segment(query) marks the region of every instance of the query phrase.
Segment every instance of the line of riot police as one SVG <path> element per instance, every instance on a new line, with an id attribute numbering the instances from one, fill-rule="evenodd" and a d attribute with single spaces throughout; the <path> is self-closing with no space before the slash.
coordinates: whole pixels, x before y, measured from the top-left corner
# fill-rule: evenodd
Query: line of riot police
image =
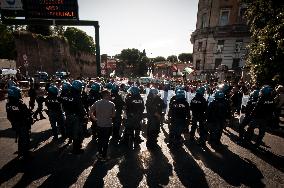
<path id="1" fill-rule="evenodd" d="M 82 145 L 84 138 L 90 136 L 87 126 L 89 120 L 88 113 L 92 105 L 97 101 L 102 99 L 101 92 L 103 88 L 111 91 L 111 96 L 110 100 L 115 104 L 115 116 L 112 120 L 113 124 L 112 133 L 112 138 L 118 143 L 125 144 L 136 147 L 142 140 L 140 136 L 143 119 L 147 118 L 147 140 L 146 145 L 149 149 L 157 147 L 157 139 L 160 132 L 160 128 L 163 123 L 165 108 L 169 109 L 167 114 L 169 129 L 169 144 L 173 146 L 177 146 L 182 144 L 182 133 L 189 130 L 190 123 L 191 125 L 189 135 L 190 141 L 194 141 L 197 127 L 199 131 L 199 138 L 198 143 L 204 148 L 206 141 L 219 146 L 223 130 L 227 121 L 231 118 L 233 113 L 231 97 L 228 85 L 222 84 L 217 87 L 213 95 L 214 99 L 209 102 L 204 96 L 206 90 L 206 86 L 199 86 L 194 97 L 189 103 L 186 99 L 186 91 L 181 87 L 177 86 L 175 90 L 175 94 L 171 99 L 168 107 L 163 98 L 162 100 L 158 88 L 151 87 L 145 103 L 141 95 L 141 88 L 134 85 L 130 86 L 123 84 L 120 85 L 114 82 L 110 82 L 104 85 L 98 82 L 94 82 L 91 86 L 89 93 L 84 92 L 85 83 L 79 80 L 74 80 L 71 84 L 68 82 L 63 82 L 60 89 L 55 84 L 51 84 L 47 89 L 48 93 L 45 102 L 54 140 L 58 139 L 59 132 L 63 139 L 69 138 L 69 143 L 73 142 L 73 153 L 78 154 L 83 153 Z M 245 112 L 245 118 L 239 126 L 240 142 L 250 142 L 255 128 L 259 128 L 259 134 L 255 145 L 259 147 L 265 134 L 266 129 L 272 118 L 275 107 L 272 93 L 273 89 L 269 86 L 265 85 L 260 90 L 256 90 L 251 93 Z M 8 102 L 6 106 L 7 116 L 18 136 L 19 155 L 26 156 L 29 150 L 30 128 L 32 124 L 32 113 L 21 100 L 21 91 L 18 87 L 14 86 L 8 90 Z M 97 128 L 97 121 L 91 120 L 92 139 L 95 141 L 98 135 Z M 122 137 L 120 134 L 122 127 L 125 127 Z M 125 112 L 126 118 L 122 118 L 123 112 Z M 246 132 L 245 126 L 249 127 Z M 145 114 L 145 106 L 146 108 L 146 117 Z"/>

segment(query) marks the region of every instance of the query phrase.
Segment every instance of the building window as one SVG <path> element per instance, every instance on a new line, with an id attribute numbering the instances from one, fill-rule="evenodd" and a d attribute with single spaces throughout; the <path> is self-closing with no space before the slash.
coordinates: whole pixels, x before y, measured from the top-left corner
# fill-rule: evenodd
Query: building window
<path id="1" fill-rule="evenodd" d="M 196 62 L 196 67 L 195 68 L 196 70 L 200 70 L 200 66 L 201 62 L 202 61 L 198 60 Z"/>
<path id="2" fill-rule="evenodd" d="M 240 63 L 240 59 L 238 58 L 234 58 L 232 64 L 232 69 L 234 70 L 238 68 L 239 68 Z"/>
<path id="3" fill-rule="evenodd" d="M 242 48 L 243 40 L 236 40 L 235 47 L 235 52 L 239 53 L 240 52 Z"/>
<path id="4" fill-rule="evenodd" d="M 200 52 L 202 49 L 202 42 L 198 42 L 198 47 L 197 51 Z"/>
<path id="5" fill-rule="evenodd" d="M 201 22 L 201 29 L 204 28 L 208 27 L 207 26 L 207 13 L 205 13 L 202 15 Z"/>
<path id="6" fill-rule="evenodd" d="M 222 53 L 222 52 L 224 49 L 224 44 L 225 40 L 218 40 L 217 47 L 217 53 Z"/>
<path id="7" fill-rule="evenodd" d="M 222 62 L 222 58 L 216 58 L 215 61 L 215 69 L 216 69 L 220 66 Z"/>
<path id="8" fill-rule="evenodd" d="M 222 26 L 228 25 L 229 21 L 229 17 L 230 11 L 227 9 L 222 9 L 220 12 L 219 25 Z"/>

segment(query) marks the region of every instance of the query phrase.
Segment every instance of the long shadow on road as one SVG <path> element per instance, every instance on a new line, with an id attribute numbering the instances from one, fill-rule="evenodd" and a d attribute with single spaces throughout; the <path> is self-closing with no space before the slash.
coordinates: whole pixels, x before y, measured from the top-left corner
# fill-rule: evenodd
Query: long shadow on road
<path id="1" fill-rule="evenodd" d="M 190 155 L 190 154 L 185 151 L 182 147 L 178 147 L 174 148 L 170 147 L 170 151 L 172 155 L 174 161 L 173 164 L 174 165 L 174 169 L 182 184 L 186 187 L 198 187 L 202 188 L 205 187 L 209 187 L 206 180 L 205 175 L 205 174 L 198 164 L 196 162 Z"/>
<path id="2" fill-rule="evenodd" d="M 245 145 L 247 146 L 242 146 L 249 150 L 255 155 L 266 162 L 282 172 L 284 172 L 284 157 L 280 155 L 275 154 L 268 150 L 268 149 L 261 146 L 261 147 L 256 148 L 252 145 Z M 224 131 L 224 134 L 230 138 L 233 142 L 237 143 L 238 139 L 238 136 L 234 134 L 229 131 Z"/>
<path id="3" fill-rule="evenodd" d="M 202 161 L 206 167 L 211 169 L 212 171 L 216 173 L 222 178 L 229 184 L 233 186 L 238 186 L 245 185 L 251 187 L 264 187 L 264 183 L 262 182 L 263 176 L 260 170 L 250 160 L 241 158 L 237 155 L 229 150 L 226 146 L 222 146 L 214 147 L 215 151 L 214 153 L 208 148 L 203 149 L 196 144 L 186 143 L 186 147 L 190 150 L 195 159 Z"/>

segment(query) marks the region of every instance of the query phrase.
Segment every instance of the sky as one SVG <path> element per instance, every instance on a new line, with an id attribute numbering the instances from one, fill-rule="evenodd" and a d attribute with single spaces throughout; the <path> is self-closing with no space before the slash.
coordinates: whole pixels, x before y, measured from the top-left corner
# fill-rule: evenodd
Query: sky
<path id="1" fill-rule="evenodd" d="M 190 34 L 195 30 L 197 14 L 198 0 L 78 0 L 79 8 L 79 20 L 88 20 L 99 21 L 100 29 L 100 40 L 101 54 L 108 54 L 110 57 L 120 53 L 124 49 L 131 48 L 135 48 L 141 51 L 145 49 L 148 57 L 153 57 L 162 56 L 166 58 L 171 55 L 178 55 L 181 53 L 192 53 L 192 45 L 190 41 Z M 94 38 L 95 32 L 93 27 L 79 27 Z"/>

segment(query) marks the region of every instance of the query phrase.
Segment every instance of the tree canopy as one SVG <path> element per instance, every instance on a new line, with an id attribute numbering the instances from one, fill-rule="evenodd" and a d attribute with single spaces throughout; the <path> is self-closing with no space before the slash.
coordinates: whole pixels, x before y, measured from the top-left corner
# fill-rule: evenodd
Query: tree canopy
<path id="1" fill-rule="evenodd" d="M 117 58 L 123 63 L 128 66 L 132 67 L 133 73 L 135 75 L 139 76 L 143 76 L 146 74 L 147 70 L 147 65 L 149 61 L 149 60 L 145 55 L 145 53 L 141 52 L 137 49 L 133 48 L 131 49 L 127 48 L 129 49 L 123 49 L 120 54 L 116 55 L 116 59 Z"/>
<path id="2" fill-rule="evenodd" d="M 176 55 L 172 55 L 167 57 L 167 61 L 169 61 L 173 63 L 178 61 L 178 59 Z"/>
<path id="3" fill-rule="evenodd" d="M 158 56 L 154 58 L 153 61 L 154 62 L 159 62 L 166 61 L 166 59 L 165 58 L 161 56 Z"/>
<path id="4" fill-rule="evenodd" d="M 80 51 L 89 53 L 94 54 L 95 54 L 95 45 L 92 37 L 87 35 L 86 32 L 83 31 L 79 29 L 72 27 L 68 27 L 64 33 L 64 35 L 67 39 L 69 43 L 71 51 L 74 52 Z"/>
<path id="5" fill-rule="evenodd" d="M 184 63 L 188 63 L 193 61 L 192 53 L 182 53 L 178 55 L 179 62 L 180 61 Z"/>
<path id="6" fill-rule="evenodd" d="M 14 37 L 12 31 L 6 26 L 0 23 L 0 59 L 16 59 L 16 50 Z"/>
<path id="7" fill-rule="evenodd" d="M 284 7 L 282 1 L 266 0 L 254 0 L 256 1 L 242 0 L 247 3 L 248 7 L 246 12 L 246 16 L 250 30 L 252 35 L 250 44 L 248 48 L 249 52 L 247 58 L 247 62 L 250 67 L 254 82 L 255 82 L 261 85 L 264 84 L 270 84 L 274 85 L 280 83 L 284 83 L 284 65 L 283 61 L 284 57 Z"/>

